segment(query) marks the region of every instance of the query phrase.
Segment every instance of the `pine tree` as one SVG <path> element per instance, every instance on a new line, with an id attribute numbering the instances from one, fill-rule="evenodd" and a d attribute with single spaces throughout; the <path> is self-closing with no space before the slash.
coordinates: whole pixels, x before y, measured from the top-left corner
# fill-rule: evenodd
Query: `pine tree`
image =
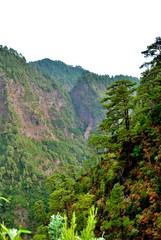
<path id="1" fill-rule="evenodd" d="M 157 125 L 160 124 L 161 116 L 161 37 L 157 37 L 155 42 L 146 48 L 148 49 L 144 51 L 141 53 L 145 55 L 143 57 L 152 59 L 151 61 L 147 62 L 146 62 L 140 67 L 147 67 L 145 71 L 142 74 L 141 80 L 138 92 L 139 106 L 142 110 L 142 112 L 143 112 L 148 115 L 148 118 L 152 120 L 153 125 Z"/>
<path id="2" fill-rule="evenodd" d="M 118 80 L 113 84 L 108 87 L 107 88 L 107 94 L 106 92 L 107 97 L 102 100 L 104 108 L 105 108 L 107 112 L 106 114 L 107 118 L 102 123 L 100 126 L 100 129 L 109 132 L 112 136 L 116 135 L 119 131 L 120 127 L 123 127 L 123 130 L 129 131 L 130 129 L 130 112 L 133 108 L 133 104 L 132 101 L 133 97 L 133 93 L 136 89 L 133 87 L 136 83 L 132 83 L 128 80 Z M 105 126 L 104 124 L 105 121 Z"/>
<path id="3" fill-rule="evenodd" d="M 137 229 L 134 228 L 134 221 L 131 221 L 128 216 L 125 215 L 125 202 L 126 202 L 122 188 L 119 183 L 116 183 L 113 188 L 111 192 L 109 197 L 106 202 L 107 217 L 107 221 L 104 222 L 105 229 L 109 231 L 108 238 L 106 239 L 119 239 L 117 240 L 124 239 L 129 239 L 129 236 L 133 236 L 138 232 Z M 127 230 L 129 229 L 132 229 L 132 231 Z"/>
<path id="4" fill-rule="evenodd" d="M 134 102 L 133 104 L 134 96 L 134 91 L 136 90 L 134 87 L 135 83 L 133 83 L 128 80 L 118 80 L 113 84 L 107 87 L 107 91 L 106 96 L 102 101 L 104 107 L 106 111 L 106 117 L 101 123 L 99 127 L 99 136 L 92 136 L 89 142 L 89 144 L 97 150 L 97 152 L 103 154 L 111 152 L 122 152 L 124 156 L 122 161 L 124 166 L 127 166 L 127 171 L 131 164 L 130 160 L 131 142 L 131 113 L 134 107 Z"/>

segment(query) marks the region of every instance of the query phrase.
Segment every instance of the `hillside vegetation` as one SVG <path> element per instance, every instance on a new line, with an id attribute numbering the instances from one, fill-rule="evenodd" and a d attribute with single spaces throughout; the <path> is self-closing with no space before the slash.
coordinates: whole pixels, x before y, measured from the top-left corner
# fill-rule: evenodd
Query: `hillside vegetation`
<path id="1" fill-rule="evenodd" d="M 77 179 L 89 169 L 94 163 L 89 157 L 86 147 L 86 142 L 91 131 L 96 131 L 96 125 L 102 120 L 105 115 L 100 100 L 105 95 L 104 90 L 108 84 L 115 81 L 115 77 L 101 76 L 91 73 L 79 67 L 69 66 L 59 61 L 52 61 L 48 59 L 41 60 L 33 63 L 27 63 L 24 57 L 15 50 L 0 46 L 0 195 L 8 199 L 0 209 L 0 222 L 4 221 L 9 226 L 22 226 L 27 227 L 33 230 L 37 225 L 34 221 L 35 208 L 34 207 L 35 202 L 39 201 L 45 204 L 45 211 L 48 211 L 48 205 L 49 192 L 45 184 L 46 180 L 54 174 L 58 174 L 61 169 L 66 172 L 67 176 L 73 175 Z M 70 178 L 70 183 L 68 187 L 74 183 Z M 129 79 L 136 79 L 129 76 Z"/>
<path id="2" fill-rule="evenodd" d="M 79 234 L 85 228 L 89 209 L 94 205 L 97 209 L 97 221 L 95 229 L 95 236 L 100 238 L 103 234 L 104 239 L 132 240 L 133 239 L 147 240 L 156 239 L 161 239 L 161 198 L 160 194 L 161 188 L 161 129 L 160 125 L 161 119 L 161 54 L 160 50 L 161 44 L 161 38 L 157 37 L 155 42 L 147 47 L 143 54 L 150 61 L 143 64 L 144 69 L 139 86 L 126 79 L 120 79 L 107 86 L 106 93 L 101 100 L 106 113 L 105 117 L 99 124 L 97 133 L 91 135 L 88 141 L 88 147 L 91 154 L 89 161 L 93 161 L 94 165 L 82 176 L 77 176 L 72 169 L 61 169 L 48 178 L 46 182 L 46 188 L 49 194 L 48 209 L 45 209 L 42 202 L 35 203 L 35 222 L 37 230 L 33 240 L 42 239 L 50 239 L 47 226 L 49 222 L 49 216 L 59 212 L 61 215 L 66 214 L 70 223 L 72 217 L 72 213 L 75 212 L 76 218 L 76 228 Z M 44 209 L 44 216 L 41 215 L 39 209 Z"/>

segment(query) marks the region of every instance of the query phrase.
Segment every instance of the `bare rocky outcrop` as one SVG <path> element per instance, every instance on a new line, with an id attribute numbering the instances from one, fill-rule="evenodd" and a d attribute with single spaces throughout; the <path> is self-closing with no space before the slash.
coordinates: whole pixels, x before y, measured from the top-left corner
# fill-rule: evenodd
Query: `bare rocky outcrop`
<path id="1" fill-rule="evenodd" d="M 88 140 L 88 138 L 91 132 L 92 128 L 92 119 L 89 124 L 88 125 L 88 126 L 85 131 L 84 134 L 85 140 Z"/>
<path id="2" fill-rule="evenodd" d="M 50 119 L 51 115 L 50 110 L 52 106 L 53 102 L 55 98 L 55 94 L 54 92 L 46 94 L 42 90 L 38 89 L 34 92 L 33 99 L 29 97 L 26 96 L 26 91 L 22 85 L 20 83 L 16 84 L 12 79 L 8 79 L 7 83 L 9 91 L 8 92 L 8 97 L 9 101 L 17 116 L 20 124 L 20 128 L 23 134 L 24 134 L 28 137 L 31 137 L 37 140 L 41 140 L 43 138 L 47 138 L 55 140 L 57 139 L 53 131 L 52 126 L 50 123 Z M 32 90 L 30 88 L 31 94 L 32 95 L 33 94 Z M 50 101 L 48 100 L 51 99 Z"/>

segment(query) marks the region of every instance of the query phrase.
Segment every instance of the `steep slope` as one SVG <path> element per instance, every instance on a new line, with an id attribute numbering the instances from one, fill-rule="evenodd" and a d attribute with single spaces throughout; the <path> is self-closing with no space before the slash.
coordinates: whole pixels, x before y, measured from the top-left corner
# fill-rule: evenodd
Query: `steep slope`
<path id="1" fill-rule="evenodd" d="M 2 73 L 0 73 L 0 129 L 2 132 L 3 126 L 3 124 L 7 121 L 9 110 L 8 112 L 8 108 L 6 104 L 5 105 L 6 95 L 6 87 L 5 82 L 3 78 L 4 78 L 4 74 Z"/>
<path id="2" fill-rule="evenodd" d="M 69 219 L 72 211 L 75 211 L 77 220 L 77 232 L 81 231 L 84 226 L 88 210 L 94 204 L 97 208 L 97 225 L 94 233 L 98 237 L 102 236 L 106 239 L 115 239 L 130 240 L 135 239 L 142 240 L 161 239 L 161 134 L 161 113 L 160 115 L 161 106 L 161 37 L 157 37 L 155 43 L 149 45 L 143 53 L 146 58 L 150 56 L 150 61 L 145 62 L 142 66 L 148 66 L 142 75 L 137 91 L 132 83 L 126 80 L 117 81 L 107 88 L 107 94 L 103 101 L 105 107 L 107 112 L 106 117 L 99 126 L 99 131 L 96 135 L 92 135 L 88 144 L 92 154 L 92 159 L 97 161 L 95 166 L 79 179 L 73 178 L 73 174 L 67 174 L 66 170 L 53 175 L 47 181 L 47 185 L 50 194 L 49 203 L 49 210 L 50 215 L 58 211 L 63 215 L 65 211 Z M 46 236 L 45 227 L 38 230 L 36 236 Z M 60 205 L 56 205 L 57 199 L 61 199 Z M 62 186 L 64 186 L 63 191 L 58 191 Z M 133 94 L 135 90 L 137 94 Z"/>
<path id="3" fill-rule="evenodd" d="M 95 130 L 100 121 L 105 117 L 105 113 L 100 102 L 104 96 L 106 91 L 106 87 L 110 84 L 117 80 L 128 79 L 133 82 L 139 82 L 139 79 L 135 77 L 120 75 L 110 77 L 109 75 L 101 75 L 95 74 L 83 69 L 79 66 L 76 67 L 70 66 L 59 61 L 53 61 L 49 59 L 44 59 L 39 61 L 30 63 L 33 66 L 38 70 L 50 75 L 52 77 L 56 77 L 63 86 L 68 91 L 71 98 L 72 104 L 74 107 L 76 115 L 78 119 L 79 126 L 84 134 L 85 139 L 87 140 L 89 135 L 92 130 Z"/>
<path id="4" fill-rule="evenodd" d="M 73 164 L 78 170 L 82 164 L 82 159 L 86 156 L 84 142 L 84 137 L 78 126 L 74 109 L 68 93 L 59 83 L 55 78 L 43 73 L 37 71 L 26 63 L 25 59 L 14 50 L 1 47 L 0 50 L 0 106 L 1 114 L 0 119 L 1 125 L 0 130 L 0 167 L 1 189 L 1 195 L 8 198 L 12 198 L 12 202 L 9 206 L 11 210 L 9 214 L 16 215 L 15 219 L 17 224 L 24 224 L 28 218 L 28 210 L 35 198 L 42 198 L 44 193 L 44 179 L 56 170 L 60 165 Z M 1 217 L 6 221 L 13 221 L 2 207 Z"/>
<path id="5" fill-rule="evenodd" d="M 105 113 L 100 102 L 101 100 L 104 96 L 106 90 L 106 86 L 113 82 L 112 81 L 108 75 L 106 76 L 100 76 L 96 74 L 94 74 L 88 71 L 84 71 L 84 72 L 77 82 L 77 83 L 73 88 L 70 93 L 74 107 L 79 119 L 80 124 L 83 130 L 88 135 L 89 130 L 96 129 L 96 127 L 105 116 Z"/>
<path id="6" fill-rule="evenodd" d="M 59 211 L 63 216 L 65 212 L 70 219 L 71 212 L 75 211 L 77 219 L 77 232 L 81 231 L 85 224 L 87 213 L 90 207 L 94 204 L 97 208 L 97 225 L 95 230 L 95 234 L 98 238 L 103 235 L 105 239 L 135 239 L 142 240 L 161 239 L 161 162 L 161 129 L 160 122 L 161 118 L 160 113 L 160 92 L 161 74 L 160 72 L 161 62 L 156 73 L 156 68 L 151 71 L 150 79 L 156 85 L 152 92 L 149 86 L 150 82 L 146 75 L 142 78 L 137 97 L 133 95 L 134 88 L 130 82 L 126 89 L 121 86 L 119 81 L 108 88 L 108 98 L 109 102 L 106 107 L 111 110 L 101 124 L 97 135 L 93 135 L 89 143 L 93 156 L 93 160 L 97 160 L 96 166 L 92 167 L 85 175 L 75 181 L 75 177 L 73 173 L 64 171 L 52 175 L 47 181 L 47 185 L 50 194 L 49 203 L 49 210 L 50 215 Z M 129 111 L 130 123 L 127 129 L 126 121 L 115 121 L 119 124 L 113 124 L 114 120 L 118 120 L 123 119 L 120 111 L 124 114 L 125 107 L 134 112 Z M 45 233 L 45 228 L 37 230 L 37 236 Z M 123 79 L 122 84 L 127 83 Z M 129 87 L 132 87 L 132 91 L 129 91 Z M 114 118 L 111 122 L 111 114 Z M 149 104 L 149 97 L 152 104 Z M 61 201 L 57 204 L 59 198 Z M 141 91 L 146 88 L 145 92 Z M 137 101 L 137 105 L 133 104 Z"/>
<path id="7" fill-rule="evenodd" d="M 76 85 L 73 88 L 70 93 L 74 107 L 79 119 L 79 122 L 82 128 L 85 133 L 85 138 L 87 139 L 89 134 L 93 131 L 95 131 L 98 125 L 105 117 L 105 112 L 102 106 L 101 100 L 105 97 L 106 90 L 107 86 L 113 83 L 117 80 L 126 79 L 130 80 L 132 82 L 139 82 L 138 78 L 133 77 L 120 75 L 112 77 L 109 77 L 109 75 L 99 75 L 92 73 L 88 71 L 84 71 L 82 75 L 78 80 Z"/>
<path id="8" fill-rule="evenodd" d="M 63 86 L 69 90 L 73 88 L 73 87 L 84 70 L 79 66 L 74 67 L 66 64 L 60 61 L 55 61 L 48 59 L 44 59 L 34 62 L 30 62 L 30 65 L 32 65 L 36 68 L 39 69 L 41 68 L 46 69 L 49 74 L 57 78 Z"/>
<path id="9" fill-rule="evenodd" d="M 25 136 L 31 137 L 37 140 L 45 139 L 46 138 L 55 140 L 59 140 L 59 138 L 73 137 L 77 136 L 73 133 L 78 129 L 75 112 L 69 95 L 65 88 L 63 88 L 57 79 L 44 72 L 39 72 L 37 71 L 26 63 L 25 59 L 12 49 L 1 48 L 0 62 L 1 80 L 1 91 L 5 91 L 4 85 L 6 88 L 6 101 L 8 101 L 8 105 L 10 106 L 10 110 L 13 110 L 14 114 L 12 113 L 13 121 L 18 124 L 21 131 Z M 2 102 L 1 107 L 5 108 L 4 104 L 5 100 L 1 95 L 1 100 Z"/>
<path id="10" fill-rule="evenodd" d="M 14 220 L 16 225 L 24 225 L 29 222 L 29 217 L 33 218 L 33 213 L 28 213 L 36 199 L 43 199 L 47 202 L 45 182 L 46 177 L 51 175 L 61 167 L 67 168 L 68 164 L 74 168 L 73 172 L 79 173 L 83 165 L 85 169 L 84 161 L 87 157 L 85 141 L 93 128 L 95 128 L 97 123 L 101 121 L 104 115 L 100 102 L 104 94 L 106 87 L 113 79 L 108 76 L 99 76 L 84 70 L 80 67 L 72 67 L 60 62 L 54 62 L 47 59 L 33 63 L 28 64 L 23 56 L 12 49 L 0 46 L 0 148 L 0 183 L 1 195 L 7 198 L 11 199 L 11 203 L 5 205 L 0 210 L 0 220 L 14 225 Z M 7 207 L 11 211 L 6 211 Z"/>

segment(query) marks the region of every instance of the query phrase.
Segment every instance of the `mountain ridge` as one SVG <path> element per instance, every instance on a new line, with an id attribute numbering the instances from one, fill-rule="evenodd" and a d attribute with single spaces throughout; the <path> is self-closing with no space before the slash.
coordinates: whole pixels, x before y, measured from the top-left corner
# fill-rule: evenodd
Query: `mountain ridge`
<path id="1" fill-rule="evenodd" d="M 0 133 L 0 168 L 1 194 L 12 199 L 12 203 L 8 206 L 10 209 L 10 213 L 6 212 L 5 207 L 0 210 L 1 220 L 10 223 L 14 223 L 13 217 L 16 213 L 16 224 L 19 225 L 29 224 L 29 210 L 35 201 L 35 199 L 42 199 L 46 201 L 45 179 L 63 166 L 71 165 L 75 168 L 78 175 L 82 171 L 86 171 L 85 162 L 88 157 L 85 144 L 89 134 L 96 128 L 96 124 L 103 118 L 103 112 L 101 104 L 99 103 L 104 94 L 102 94 L 102 90 L 106 88 L 108 81 L 114 81 L 115 79 L 94 74 L 79 67 L 74 68 L 66 65 L 68 72 L 72 71 L 72 81 L 69 85 L 69 73 L 65 74 L 63 70 L 59 80 L 53 73 L 51 74 L 49 67 L 40 66 L 40 62 L 31 64 L 26 62 L 25 58 L 15 50 L 0 46 L 0 107 L 1 113 L 0 120 L 1 124 Z M 23 211 L 28 212 L 23 219 L 22 215 Z M 59 69 L 63 65 L 59 62 Z M 52 60 L 48 62 L 53 64 Z M 15 213 L 18 208 L 19 212 Z M 52 70 L 54 66 L 50 66 Z"/>

